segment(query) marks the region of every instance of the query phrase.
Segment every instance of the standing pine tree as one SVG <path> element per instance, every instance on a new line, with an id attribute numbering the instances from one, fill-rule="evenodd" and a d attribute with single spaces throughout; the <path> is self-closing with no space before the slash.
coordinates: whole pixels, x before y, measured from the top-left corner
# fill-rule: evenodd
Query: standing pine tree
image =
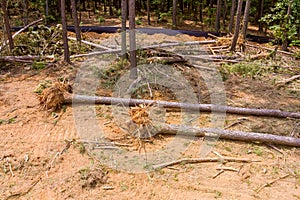
<path id="1" fill-rule="evenodd" d="M 62 26 L 62 30 L 63 34 L 62 35 L 63 39 L 64 53 L 64 61 L 67 63 L 71 63 L 70 58 L 69 48 L 67 34 L 67 29 L 66 16 L 65 11 L 66 13 L 65 0 L 60 0 L 61 10 Z"/>

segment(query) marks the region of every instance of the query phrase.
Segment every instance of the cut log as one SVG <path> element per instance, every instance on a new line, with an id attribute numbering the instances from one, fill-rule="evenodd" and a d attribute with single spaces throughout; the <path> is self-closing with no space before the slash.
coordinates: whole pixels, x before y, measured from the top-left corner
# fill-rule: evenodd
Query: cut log
<path id="1" fill-rule="evenodd" d="M 210 104 L 196 104 L 176 102 L 161 101 L 140 99 L 131 99 L 111 97 L 92 96 L 78 95 L 74 95 L 72 99 L 65 99 L 65 103 L 69 104 L 73 102 L 73 103 L 78 104 L 95 104 L 118 105 L 135 106 L 140 104 L 151 105 L 155 104 L 160 107 L 167 108 L 176 108 L 183 109 L 189 111 L 217 112 L 218 113 L 227 113 L 243 115 L 248 115 L 261 116 L 283 118 L 295 118 L 300 119 L 300 113 L 293 112 L 287 112 L 279 110 L 264 109 L 248 108 L 241 108 L 237 107 L 225 106 Z"/>
<path id="2" fill-rule="evenodd" d="M 171 134 L 173 135 L 178 134 L 202 137 L 206 136 L 207 137 L 213 137 L 217 138 L 234 140 L 255 142 L 259 142 L 272 144 L 283 145 L 289 146 L 300 147 L 300 138 L 296 138 L 292 137 L 275 135 L 271 134 L 264 133 L 248 132 L 229 130 L 218 129 L 212 128 L 201 128 L 189 126 L 188 126 L 166 124 L 160 129 L 159 133 L 164 134 Z"/>

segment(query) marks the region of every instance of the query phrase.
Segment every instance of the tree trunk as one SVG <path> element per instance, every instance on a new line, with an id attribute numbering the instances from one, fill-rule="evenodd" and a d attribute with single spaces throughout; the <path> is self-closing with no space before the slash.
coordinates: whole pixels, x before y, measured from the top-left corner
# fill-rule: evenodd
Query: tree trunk
<path id="1" fill-rule="evenodd" d="M 6 34 L 8 38 L 9 48 L 10 48 L 10 52 L 12 52 L 14 48 L 14 44 L 13 40 L 10 26 L 8 13 L 7 8 L 7 1 L 2 0 L 1 2 L 1 6 L 3 14 L 4 23 L 5 29 Z"/>
<path id="2" fill-rule="evenodd" d="M 148 25 L 151 25 L 150 14 L 150 0 L 147 0 L 147 19 Z"/>
<path id="3" fill-rule="evenodd" d="M 121 0 L 122 17 L 121 38 L 121 46 L 122 52 L 121 52 L 123 60 L 124 59 L 128 58 L 127 57 L 127 53 L 126 40 L 126 27 L 127 11 L 127 0 Z"/>
<path id="4" fill-rule="evenodd" d="M 28 0 L 24 0 L 22 1 L 23 5 L 23 13 L 24 11 L 23 16 L 24 16 L 23 21 L 24 26 L 28 25 Z"/>
<path id="5" fill-rule="evenodd" d="M 215 26 L 215 30 L 218 34 L 220 30 L 220 20 L 221 12 L 222 4 L 222 0 L 217 0 L 217 10 L 216 17 Z"/>
<path id="6" fill-rule="evenodd" d="M 173 0 L 172 16 L 172 29 L 177 29 L 177 0 Z"/>
<path id="7" fill-rule="evenodd" d="M 263 17 L 264 5 L 264 0 L 261 0 L 259 6 L 260 4 L 259 8 L 259 12 L 258 19 L 257 21 L 261 19 Z M 263 23 L 259 21 L 259 32 L 263 32 Z"/>
<path id="8" fill-rule="evenodd" d="M 229 33 L 232 33 L 233 26 L 234 22 L 235 8 L 236 4 L 236 0 L 232 0 L 231 9 L 230 16 L 229 31 L 228 29 Z"/>
<path id="9" fill-rule="evenodd" d="M 112 0 L 108 0 L 109 11 L 109 15 L 112 16 L 113 16 L 112 2 Z"/>
<path id="10" fill-rule="evenodd" d="M 242 34 L 244 41 L 246 38 L 247 31 L 249 19 L 250 1 L 250 0 L 246 0 L 246 2 L 244 14 L 244 18 L 243 25 Z"/>
<path id="11" fill-rule="evenodd" d="M 223 16 L 222 14 L 223 22 L 223 26 L 225 30 L 226 25 L 227 11 L 228 7 L 227 0 L 224 0 L 223 13 L 222 11 Z"/>
<path id="12" fill-rule="evenodd" d="M 287 13 L 287 15 L 285 16 L 287 16 L 285 24 L 284 37 L 284 39 L 282 45 L 282 49 L 283 51 L 287 51 L 288 49 L 287 50 L 288 44 L 288 37 L 287 33 L 288 31 L 287 24 L 291 23 L 290 22 L 291 10 L 291 2 L 289 2 Z"/>
<path id="13" fill-rule="evenodd" d="M 136 51 L 136 47 L 135 28 L 135 0 L 129 0 L 129 29 L 130 55 L 130 79 L 137 79 L 138 76 L 137 71 L 137 66 Z"/>
<path id="14" fill-rule="evenodd" d="M 203 0 L 200 0 L 199 7 L 199 20 L 202 24 L 203 22 L 203 10 L 202 12 L 203 6 Z"/>
<path id="15" fill-rule="evenodd" d="M 231 46 L 230 51 L 235 51 L 236 46 L 239 35 L 240 23 L 242 11 L 243 0 L 239 0 L 238 3 L 237 13 L 235 26 L 234 35 L 233 37 Z"/>
<path id="16" fill-rule="evenodd" d="M 71 0 L 72 18 L 73 16 L 74 25 L 74 29 L 75 29 L 77 44 L 78 42 L 80 48 L 81 44 L 81 32 L 80 30 L 78 18 L 76 6 L 76 0 Z"/>
<path id="17" fill-rule="evenodd" d="M 66 99 L 65 103 L 69 103 L 88 104 L 96 104 L 117 105 L 136 106 L 141 104 L 150 105 L 155 105 L 161 108 L 174 108 L 181 109 L 185 111 L 198 111 L 207 112 L 222 113 L 226 113 L 242 115 L 247 115 L 260 116 L 282 118 L 291 118 L 300 119 L 300 113 L 292 112 L 287 112 L 279 110 L 264 109 L 248 108 L 242 108 L 238 107 L 224 106 L 209 104 L 196 104 L 177 102 L 172 102 L 156 100 L 134 99 L 119 98 L 111 97 L 89 96 L 81 95 L 77 95 L 70 99 Z"/>
<path id="18" fill-rule="evenodd" d="M 168 124 L 164 124 L 161 128 L 159 132 L 160 133 L 187 135 L 191 136 L 204 137 L 208 137 L 226 139 L 242 141 L 259 142 L 275 144 L 282 145 L 292 146 L 296 147 L 300 147 L 300 138 L 289 137 L 264 133 L 248 132 L 230 130 L 226 130 L 211 128 L 201 128 L 189 126 L 174 125 Z"/>
<path id="19" fill-rule="evenodd" d="M 103 0 L 103 5 L 104 3 L 103 8 L 103 10 L 106 15 L 107 9 L 107 0 Z"/>
<path id="20" fill-rule="evenodd" d="M 60 0 L 61 6 L 61 10 L 62 26 L 62 30 L 63 34 L 62 35 L 63 39 L 64 51 L 64 61 L 67 63 L 71 63 L 70 58 L 69 48 L 68 44 L 67 31 L 66 14 L 64 13 L 66 12 L 65 5 L 65 0 Z"/>

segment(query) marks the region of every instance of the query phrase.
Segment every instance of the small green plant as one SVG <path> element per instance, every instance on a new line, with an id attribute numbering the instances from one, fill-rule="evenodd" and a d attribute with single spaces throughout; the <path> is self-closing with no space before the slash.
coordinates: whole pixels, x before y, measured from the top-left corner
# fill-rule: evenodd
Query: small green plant
<path id="1" fill-rule="evenodd" d="M 79 170 L 80 178 L 82 180 L 88 179 L 87 178 L 87 176 L 90 171 L 90 168 L 88 167 L 84 167 L 86 168 L 83 168 Z"/>
<path id="2" fill-rule="evenodd" d="M 33 68 L 34 69 L 39 70 L 44 69 L 46 65 L 45 62 L 41 61 L 34 61 L 32 66 Z"/>
<path id="3" fill-rule="evenodd" d="M 20 26 L 24 23 L 20 20 L 16 20 L 15 23 L 16 26 Z"/>
<path id="4" fill-rule="evenodd" d="M 222 194 L 223 193 L 217 190 L 214 191 L 215 195 L 215 198 L 221 198 Z"/>
<path id="5" fill-rule="evenodd" d="M 258 156 L 262 156 L 263 154 L 263 150 L 259 147 L 257 147 L 253 149 L 253 153 L 254 153 Z"/>
<path id="6" fill-rule="evenodd" d="M 297 59 L 300 59 L 300 51 L 296 52 L 292 55 Z"/>
<path id="7" fill-rule="evenodd" d="M 101 23 L 104 23 L 105 22 L 105 18 L 103 16 L 99 16 L 98 20 L 100 24 Z"/>
<path id="8" fill-rule="evenodd" d="M 47 88 L 51 86 L 52 82 L 49 80 L 45 80 L 41 81 L 34 91 L 34 93 L 41 94 L 45 88 Z"/>

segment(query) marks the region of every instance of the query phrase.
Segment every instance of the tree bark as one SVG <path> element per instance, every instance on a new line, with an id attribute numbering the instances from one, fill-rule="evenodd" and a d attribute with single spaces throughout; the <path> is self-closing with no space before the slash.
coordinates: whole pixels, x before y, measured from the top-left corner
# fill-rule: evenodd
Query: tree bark
<path id="1" fill-rule="evenodd" d="M 231 46 L 230 51 L 235 51 L 236 46 L 239 35 L 240 23 L 242 11 L 243 0 L 239 0 L 238 3 L 237 13 L 235 26 L 234 35 L 233 37 Z"/>
<path id="2" fill-rule="evenodd" d="M 148 25 L 151 25 L 150 14 L 150 0 L 147 0 L 147 19 Z"/>
<path id="3" fill-rule="evenodd" d="M 226 25 L 227 11 L 228 7 L 227 0 L 224 0 L 223 10 L 222 14 L 224 15 L 222 15 L 223 21 L 223 26 L 225 29 Z"/>
<path id="4" fill-rule="evenodd" d="M 288 44 L 288 34 L 287 36 L 288 29 L 286 24 L 285 26 L 284 35 L 284 39 L 282 45 L 282 49 L 283 51 L 287 51 L 288 49 L 287 50 Z M 289 24 L 291 13 L 291 2 L 289 2 L 287 12 L 287 18 L 285 22 L 287 24 Z"/>
<path id="5" fill-rule="evenodd" d="M 81 41 L 81 30 L 80 30 L 78 18 L 76 6 L 76 0 L 71 0 L 71 2 L 72 16 L 74 23 L 74 27 L 76 35 L 77 44 L 79 44 L 79 49 L 80 51 Z"/>
<path id="6" fill-rule="evenodd" d="M 135 106 L 140 104 L 151 105 L 155 104 L 156 105 L 163 108 L 172 108 L 183 109 L 189 111 L 200 111 L 207 112 L 226 113 L 243 115 L 264 116 L 268 117 L 287 118 L 293 118 L 300 119 L 300 113 L 294 113 L 277 110 L 266 109 L 244 108 L 235 107 L 227 106 L 222 106 L 210 104 L 195 104 L 175 102 L 161 101 L 150 100 L 140 99 L 130 99 L 110 97 L 88 96 L 81 95 L 77 95 L 70 99 L 66 100 L 66 103 L 72 103 L 87 104 L 97 104 L 118 105 Z"/>
<path id="7" fill-rule="evenodd" d="M 283 136 L 276 135 L 264 133 L 248 132 L 228 130 L 209 128 L 202 128 L 187 126 L 186 126 L 166 124 L 160 129 L 160 133 L 174 134 L 178 134 L 194 136 L 201 137 L 208 137 L 226 139 L 244 141 L 268 143 L 282 145 L 298 147 L 300 147 L 300 138 L 298 138 Z"/>
<path id="8" fill-rule="evenodd" d="M 203 22 L 203 9 L 202 11 L 203 7 L 203 0 L 200 0 L 199 5 L 199 20 L 202 24 Z"/>
<path id="9" fill-rule="evenodd" d="M 14 44 L 13 40 L 10 26 L 8 13 L 7 8 L 7 1 L 2 0 L 1 3 L 1 7 L 2 9 L 4 22 L 5 30 L 8 40 L 10 51 L 11 52 L 12 52 L 14 48 Z"/>
<path id="10" fill-rule="evenodd" d="M 172 15 L 172 29 L 177 29 L 177 0 L 173 0 Z"/>
<path id="11" fill-rule="evenodd" d="M 246 37 L 247 31 L 249 19 L 250 2 L 250 0 L 246 0 L 245 10 L 244 15 L 243 27 L 242 32 L 243 38 L 245 41 Z"/>
<path id="12" fill-rule="evenodd" d="M 60 0 L 61 6 L 61 10 L 62 26 L 62 30 L 63 34 L 62 35 L 63 39 L 64 51 L 64 61 L 67 63 L 71 63 L 70 58 L 69 48 L 67 34 L 67 29 L 66 16 L 65 11 L 66 13 L 65 4 L 65 0 Z"/>
<path id="13" fill-rule="evenodd" d="M 24 0 L 22 1 L 23 5 L 23 11 L 24 13 L 23 12 L 24 19 L 23 20 L 24 26 L 28 24 L 28 0 Z"/>
<path id="14" fill-rule="evenodd" d="M 138 76 L 137 71 L 137 67 L 136 50 L 136 46 L 135 27 L 135 0 L 129 0 L 129 29 L 130 55 L 130 79 L 136 79 Z"/>
<path id="15" fill-rule="evenodd" d="M 259 9 L 258 20 L 259 20 L 263 17 L 264 5 L 264 0 L 260 0 Z M 263 32 L 263 24 L 260 20 L 259 23 L 259 32 Z"/>
<path id="16" fill-rule="evenodd" d="M 221 12 L 222 4 L 222 0 L 217 0 L 217 10 L 216 17 L 215 26 L 215 30 L 218 34 L 220 30 L 220 20 Z"/>
<path id="17" fill-rule="evenodd" d="M 228 29 L 229 33 L 232 33 L 233 26 L 234 22 L 235 8 L 236 4 L 236 0 L 232 0 L 231 9 L 230 16 L 229 31 Z"/>
<path id="18" fill-rule="evenodd" d="M 123 60 L 124 59 L 128 58 L 127 57 L 126 53 L 127 55 L 126 39 L 126 27 L 127 11 L 127 0 L 121 0 L 122 18 L 121 35 L 121 46 L 122 52 L 121 52 Z"/>
<path id="19" fill-rule="evenodd" d="M 109 11 L 109 15 L 112 16 L 113 16 L 112 2 L 112 0 L 108 0 Z"/>

